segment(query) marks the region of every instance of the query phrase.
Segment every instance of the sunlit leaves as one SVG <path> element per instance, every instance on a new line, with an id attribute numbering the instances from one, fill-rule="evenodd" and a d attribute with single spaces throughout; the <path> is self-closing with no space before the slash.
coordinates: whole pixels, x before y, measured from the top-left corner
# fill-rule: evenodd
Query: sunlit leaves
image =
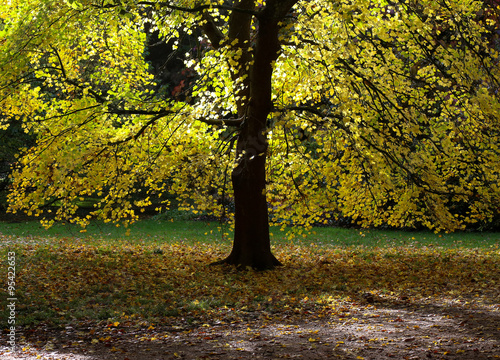
<path id="1" fill-rule="evenodd" d="M 343 215 L 364 225 L 412 226 L 421 224 L 437 229 L 453 230 L 498 216 L 500 153 L 499 144 L 498 49 L 492 34 L 497 27 L 491 8 L 484 10 L 480 0 L 396 2 L 346 1 L 301 1 L 281 20 L 279 57 L 273 64 L 273 111 L 268 120 L 269 159 L 267 196 L 273 222 L 310 225 Z M 33 0 L 26 2 L 12 1 L 0 8 L 1 28 L 2 115 L 24 119 L 26 130 L 38 134 L 38 146 L 27 150 L 14 178 L 11 209 L 37 213 L 39 206 L 57 200 L 61 218 L 75 214 L 77 198 L 93 196 L 103 199 L 94 214 L 103 218 L 135 218 L 134 205 L 145 205 L 136 198 L 177 194 L 185 208 L 221 212 L 232 192 L 225 189 L 235 156 L 233 148 L 238 132 L 221 126 L 208 126 L 204 122 L 239 117 L 251 102 L 247 91 L 262 84 L 249 84 L 259 23 L 253 15 L 249 40 L 228 33 L 228 20 L 231 14 L 225 1 L 123 2 L 68 1 L 66 5 L 47 0 Z M 155 31 L 175 49 L 189 36 L 190 47 L 182 57 L 197 79 L 187 86 L 185 99 L 167 99 L 144 59 L 148 36 Z M 219 29 L 217 42 L 201 30 L 211 20 Z M 255 2 L 255 14 L 267 3 Z"/>
<path id="2" fill-rule="evenodd" d="M 275 72 L 276 102 L 284 106 L 302 108 L 296 119 L 287 119 L 286 130 L 290 137 L 297 128 L 308 141 L 294 144 L 301 154 L 302 163 L 310 166 L 302 187 L 294 186 L 297 196 L 306 197 L 303 208 L 315 201 L 331 209 L 329 203 L 333 198 L 345 214 L 359 219 L 363 224 L 412 225 L 416 219 L 434 228 L 436 218 L 441 227 L 452 229 L 458 227 L 461 221 L 473 222 L 487 218 L 484 200 L 495 207 L 499 196 L 491 186 L 484 187 L 472 179 L 488 178 L 488 184 L 498 184 L 499 148 L 490 141 L 498 135 L 498 126 L 491 123 L 496 118 L 498 99 L 492 88 L 496 88 L 497 79 L 491 72 L 498 56 L 495 48 L 487 43 L 483 23 L 473 20 L 483 3 L 457 1 L 445 6 L 440 2 L 434 2 L 414 8 L 410 5 L 391 5 L 345 1 L 334 5 L 326 2 L 320 9 L 314 2 L 298 7 L 296 32 L 286 45 Z M 449 213 L 451 204 L 468 201 L 470 213 L 466 214 Z M 325 179 L 332 179 L 330 197 L 315 189 L 329 186 L 323 183 Z M 284 157 L 290 158 L 290 144 L 281 147 Z M 320 104 L 321 112 L 308 111 L 314 104 Z M 332 148 L 336 156 L 328 155 Z M 493 131 L 482 133 L 481 128 Z M 295 198 L 288 193 L 284 198 Z M 473 198 L 475 192 L 482 193 Z"/>

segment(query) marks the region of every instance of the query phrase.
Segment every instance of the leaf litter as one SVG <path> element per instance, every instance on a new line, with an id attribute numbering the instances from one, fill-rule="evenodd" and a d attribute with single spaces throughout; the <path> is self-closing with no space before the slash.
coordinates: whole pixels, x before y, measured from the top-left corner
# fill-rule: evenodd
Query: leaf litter
<path id="1" fill-rule="evenodd" d="M 1 345 L 6 344 L 7 334 L 4 330 L 0 339 L 1 359 L 231 359 L 328 358 L 351 359 L 492 359 L 500 357 L 500 253 L 498 246 L 480 249 L 401 246 L 389 248 L 308 246 L 288 244 L 275 246 L 274 253 L 286 265 L 274 271 L 258 272 L 251 270 L 237 271 L 231 267 L 207 265 L 225 255 L 230 249 L 224 245 L 202 244 L 138 244 L 99 242 L 88 243 L 69 238 L 36 243 L 31 241 L 4 245 L 18 257 L 16 280 L 17 299 L 18 345 L 16 351 Z"/>

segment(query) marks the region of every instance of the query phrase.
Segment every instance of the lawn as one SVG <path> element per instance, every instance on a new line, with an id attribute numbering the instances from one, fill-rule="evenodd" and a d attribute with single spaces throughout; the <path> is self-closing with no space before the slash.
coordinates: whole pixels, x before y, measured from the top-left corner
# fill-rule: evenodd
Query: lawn
<path id="1" fill-rule="evenodd" d="M 235 358 L 234 351 L 242 358 L 252 358 L 252 352 L 236 342 L 264 342 L 271 334 L 257 336 L 270 326 L 280 335 L 290 350 L 302 343 L 321 351 L 320 357 L 337 355 L 341 358 L 371 358 L 370 347 L 360 347 L 345 332 L 363 333 L 363 326 L 378 330 L 366 339 L 368 345 L 374 345 L 383 336 L 394 339 L 392 347 L 378 346 L 389 354 L 399 343 L 411 357 L 409 345 L 432 348 L 429 334 L 441 329 L 440 338 L 449 338 L 462 322 L 467 333 L 455 335 L 457 346 L 434 345 L 437 357 L 452 354 L 458 358 L 500 355 L 500 233 L 474 233 L 436 234 L 428 232 L 384 231 L 379 230 L 319 228 L 290 237 L 289 233 L 273 229 L 273 251 L 285 266 L 268 272 L 238 271 L 230 267 L 208 265 L 229 253 L 232 235 L 229 228 L 218 223 L 148 219 L 139 222 L 126 229 L 109 224 L 94 223 L 83 232 L 71 225 L 57 225 L 47 231 L 34 222 L 0 223 L 0 256 L 6 264 L 9 252 L 15 254 L 16 325 L 24 338 L 25 349 L 43 350 L 36 342 L 58 341 L 40 337 L 42 333 L 63 332 L 70 327 L 79 331 L 66 336 L 68 342 L 56 345 L 82 353 L 92 348 L 106 358 L 107 351 L 132 341 L 129 335 L 149 336 L 149 346 L 157 349 L 167 345 L 150 339 L 166 339 L 176 334 L 188 342 L 205 337 L 213 340 L 231 331 L 235 344 L 221 340 L 207 349 L 208 340 L 198 346 L 209 354 L 220 345 L 228 351 L 216 358 Z M 482 339 L 475 348 L 467 348 L 467 340 L 473 338 Z M 3 288 L 7 287 L 7 267 L 2 267 Z M 7 324 L 9 314 L 1 311 L 0 324 Z M 461 321 L 444 326 L 453 316 L 464 317 Z M 176 354 L 187 353 L 188 348 L 178 345 Z M 431 324 L 425 316 L 436 316 L 441 320 Z M 3 296 L 0 305 L 5 310 L 9 301 Z M 134 358 L 133 353 L 121 358 Z M 198 333 L 196 339 L 188 337 Z"/>
<path id="2" fill-rule="evenodd" d="M 0 222 L 0 234 L 17 237 L 53 237 L 83 240 L 90 242 L 95 239 L 136 243 L 159 244 L 180 242 L 192 244 L 197 243 L 231 243 L 232 233 L 230 226 L 216 222 L 192 221 L 168 219 L 158 219 L 154 217 L 136 222 L 127 228 L 110 223 L 93 222 L 84 231 L 80 226 L 73 224 L 56 224 L 48 229 L 43 228 L 39 222 L 35 221 L 9 222 Z M 488 248 L 500 244 L 500 233 L 492 232 L 472 232 L 436 233 L 424 231 L 378 230 L 348 228 L 326 227 L 319 227 L 308 231 L 299 229 L 292 233 L 289 229 L 271 228 L 272 243 L 280 244 L 293 243 L 302 245 L 335 246 L 355 246 L 360 245 L 370 247 L 414 246 L 436 246 L 450 248 Z"/>

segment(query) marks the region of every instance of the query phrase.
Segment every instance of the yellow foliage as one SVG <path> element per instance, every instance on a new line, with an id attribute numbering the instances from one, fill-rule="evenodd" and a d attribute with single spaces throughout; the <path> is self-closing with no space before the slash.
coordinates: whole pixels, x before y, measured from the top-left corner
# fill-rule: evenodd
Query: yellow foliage
<path id="1" fill-rule="evenodd" d="M 498 81 L 498 53 L 488 34 L 497 24 L 480 18 L 481 1 L 455 0 L 443 6 L 439 0 L 391 5 L 371 0 L 326 2 L 297 0 L 290 14 L 282 19 L 280 32 L 281 50 L 273 66 L 273 106 L 264 140 L 269 142 L 266 192 L 273 222 L 309 226 L 314 223 L 326 223 L 339 216 L 349 217 L 363 225 L 413 226 L 420 223 L 437 230 L 463 228 L 464 224 L 488 220 L 500 210 L 500 137 Z M 253 68 L 254 39 L 229 38 L 227 23 L 229 15 L 222 1 L 203 2 L 203 11 L 182 11 L 202 3 L 182 0 L 175 9 L 160 1 L 147 4 L 131 0 L 118 7 L 111 2 L 80 1 L 30 0 L 0 4 L 1 33 L 0 46 L 0 101 L 2 120 L 9 117 L 23 118 L 26 130 L 37 135 L 37 145 L 23 153 L 13 177 L 10 210 L 42 215 L 42 206 L 54 200 L 59 204 L 55 218 L 73 218 L 84 226 L 90 219 L 76 217 L 79 198 L 95 197 L 99 199 L 91 215 L 103 219 L 137 219 L 136 208 L 152 205 L 153 197 L 168 204 L 167 194 L 177 194 L 182 208 L 220 214 L 231 195 L 229 176 L 236 156 L 232 145 L 237 134 L 222 124 L 210 125 L 218 119 L 231 117 L 251 102 L 244 91 Z M 176 39 L 205 23 L 208 15 L 220 26 L 221 45 L 200 47 L 197 54 L 186 54 L 186 65 L 198 74 L 188 100 L 169 99 L 159 92 L 144 56 L 147 35 L 143 30 L 146 24 L 167 40 Z M 266 1 L 256 1 L 253 14 L 268 6 Z M 253 17 L 253 32 L 259 31 L 257 15 Z"/>

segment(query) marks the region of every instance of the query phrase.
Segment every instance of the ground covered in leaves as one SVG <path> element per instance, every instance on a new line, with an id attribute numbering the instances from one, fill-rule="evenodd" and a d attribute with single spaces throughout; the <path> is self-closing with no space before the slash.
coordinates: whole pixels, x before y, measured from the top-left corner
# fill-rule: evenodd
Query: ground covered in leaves
<path id="1" fill-rule="evenodd" d="M 496 246 L 484 249 L 425 247 L 337 247 L 288 244 L 277 246 L 273 251 L 286 266 L 269 272 L 237 271 L 230 267 L 207 265 L 228 253 L 228 246 L 208 244 L 151 244 L 63 239 L 30 240 L 2 236 L 2 257 L 7 251 L 16 252 L 17 348 L 14 352 L 7 346 L 7 330 L 3 331 L 0 340 L 1 359 L 121 359 L 274 359 L 287 358 L 310 359 L 489 359 L 500 358 L 500 249 Z M 6 311 L 1 314 L 2 324 L 6 324 Z M 2 309 L 8 305 L 3 297 Z"/>

